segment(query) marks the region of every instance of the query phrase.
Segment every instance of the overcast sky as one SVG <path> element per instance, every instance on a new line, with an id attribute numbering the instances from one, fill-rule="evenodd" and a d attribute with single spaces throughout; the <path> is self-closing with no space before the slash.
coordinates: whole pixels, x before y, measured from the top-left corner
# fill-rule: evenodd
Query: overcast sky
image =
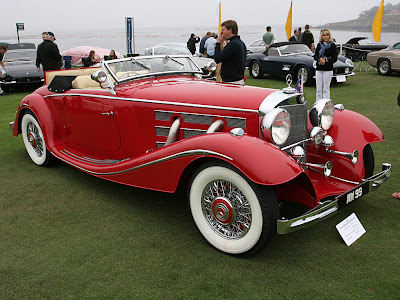
<path id="1" fill-rule="evenodd" d="M 84 1 L 72 0 L 66 1 L 42 0 L 1 0 L 1 25 L 0 36 L 12 35 L 16 33 L 15 22 L 25 23 L 25 34 L 46 31 L 53 31 L 55 34 L 91 30 L 123 27 L 125 16 L 134 16 L 134 23 L 136 28 L 146 27 L 175 26 L 181 26 L 188 27 L 188 31 L 200 26 L 212 26 L 218 22 L 218 16 L 217 12 L 219 0 L 180 1 L 176 0 L 110 0 Z M 342 21 L 357 18 L 360 12 L 380 5 L 381 0 L 293 0 L 293 17 L 292 22 L 294 26 L 308 24 L 315 26 L 331 22 Z M 290 0 L 222 0 L 222 20 L 233 19 L 240 25 L 285 25 L 290 5 Z M 400 2 L 400 0 L 386 0 L 384 4 Z"/>

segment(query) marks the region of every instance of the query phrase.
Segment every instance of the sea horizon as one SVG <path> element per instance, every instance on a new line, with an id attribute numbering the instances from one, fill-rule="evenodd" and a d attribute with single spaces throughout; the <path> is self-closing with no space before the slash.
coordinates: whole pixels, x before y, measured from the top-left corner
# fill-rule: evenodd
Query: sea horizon
<path id="1" fill-rule="evenodd" d="M 109 49 L 113 49 L 123 54 L 126 54 L 126 43 L 124 27 L 119 28 L 91 29 L 91 28 L 67 32 L 65 31 L 54 32 L 57 40 L 56 41 L 61 53 L 71 48 L 79 46 L 86 46 L 99 47 Z M 217 26 L 208 26 L 204 25 L 193 27 L 180 27 L 176 26 L 166 27 L 134 27 L 134 45 L 135 53 L 143 54 L 145 49 L 161 43 L 171 42 L 186 43 L 192 32 L 201 37 L 208 31 L 212 31 L 217 32 Z M 243 25 L 239 27 L 239 34 L 247 46 L 252 42 L 261 38 L 265 32 L 265 25 Z M 359 36 L 368 37 L 373 41 L 371 32 L 366 31 L 338 30 L 332 29 L 332 35 L 335 39 L 337 44 L 346 43 L 349 39 Z M 42 41 L 40 33 L 27 30 L 19 32 L 20 42 L 31 43 L 37 45 Z M 281 24 L 277 25 L 271 25 L 276 41 L 287 41 L 285 26 Z M 396 32 L 382 32 L 380 43 L 389 45 L 400 41 Z M 17 33 L 14 34 L 0 35 L 0 42 L 13 43 L 17 43 Z M 311 27 L 311 32 L 313 33 L 315 41 L 318 42 L 320 27 Z M 292 25 L 292 29 L 305 26 L 303 25 Z"/>

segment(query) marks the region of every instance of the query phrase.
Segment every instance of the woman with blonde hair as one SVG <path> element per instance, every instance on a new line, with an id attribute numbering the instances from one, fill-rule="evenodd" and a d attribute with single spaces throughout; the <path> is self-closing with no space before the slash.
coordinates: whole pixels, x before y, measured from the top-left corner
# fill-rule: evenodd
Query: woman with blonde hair
<path id="1" fill-rule="evenodd" d="M 316 101 L 327 98 L 330 99 L 330 84 L 332 79 L 333 73 L 333 65 L 337 60 L 337 51 L 336 46 L 331 35 L 331 32 L 327 29 L 322 29 L 321 32 L 319 42 L 316 48 L 314 55 L 314 59 L 316 62 Z"/>

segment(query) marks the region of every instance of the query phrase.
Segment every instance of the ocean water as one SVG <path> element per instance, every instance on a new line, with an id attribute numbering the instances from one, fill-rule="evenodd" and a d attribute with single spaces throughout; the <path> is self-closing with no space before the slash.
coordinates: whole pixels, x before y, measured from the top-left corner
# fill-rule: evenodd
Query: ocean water
<path id="1" fill-rule="evenodd" d="M 56 42 L 61 52 L 77 46 L 91 46 L 115 50 L 126 55 L 127 49 L 124 29 L 107 29 L 109 30 L 69 32 L 55 32 Z M 216 31 L 217 28 L 203 26 L 194 28 L 180 27 L 159 27 L 135 28 L 134 33 L 134 42 L 135 52 L 143 55 L 145 48 L 161 43 L 170 42 L 177 42 L 186 43 L 192 32 L 201 37 L 208 31 Z M 239 34 L 247 46 L 255 40 L 260 39 L 265 32 L 265 27 L 258 25 L 244 25 L 239 27 Z M 372 32 L 344 31 L 333 30 L 332 35 L 335 39 L 337 44 L 344 43 L 353 37 L 362 36 L 368 37 L 372 40 Z M 41 33 L 22 31 L 20 34 L 20 42 L 26 42 L 38 44 L 41 42 Z M 390 44 L 400 41 L 399 33 L 388 33 L 382 32 L 380 44 Z M 286 33 L 283 25 L 279 26 L 272 26 L 272 31 L 277 41 L 286 41 Z M 2 36 L 0 33 L 0 42 L 17 43 L 17 35 L 11 36 Z M 319 29 L 310 29 L 316 41 L 319 39 Z"/>

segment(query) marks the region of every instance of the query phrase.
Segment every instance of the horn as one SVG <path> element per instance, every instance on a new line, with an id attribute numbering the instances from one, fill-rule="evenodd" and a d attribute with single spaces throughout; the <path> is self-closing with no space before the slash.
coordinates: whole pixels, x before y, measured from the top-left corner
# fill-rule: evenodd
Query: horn
<path id="1" fill-rule="evenodd" d="M 349 158 L 351 160 L 352 164 L 356 164 L 358 160 L 359 154 L 358 150 L 355 150 L 351 153 L 344 152 L 331 150 L 330 149 L 326 149 L 326 153 L 327 152 L 334 154 L 340 155 Z"/>
<path id="2" fill-rule="evenodd" d="M 299 164 L 318 172 L 322 172 L 321 171 L 315 169 L 321 169 L 325 177 L 329 177 L 331 175 L 332 169 L 332 163 L 333 162 L 329 161 L 324 164 L 319 164 L 307 163 L 299 161 L 298 162 Z"/>

